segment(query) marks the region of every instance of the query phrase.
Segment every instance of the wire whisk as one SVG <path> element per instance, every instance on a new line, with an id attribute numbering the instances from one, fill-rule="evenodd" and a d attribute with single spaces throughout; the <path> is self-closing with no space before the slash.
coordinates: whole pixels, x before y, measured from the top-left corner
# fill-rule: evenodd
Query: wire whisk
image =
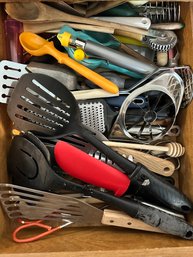
<path id="1" fill-rule="evenodd" d="M 139 14 L 140 16 L 144 16 L 150 18 L 152 23 L 177 22 L 180 20 L 180 6 L 178 2 L 153 2 L 155 3 L 148 2 L 142 6 L 138 7 Z"/>

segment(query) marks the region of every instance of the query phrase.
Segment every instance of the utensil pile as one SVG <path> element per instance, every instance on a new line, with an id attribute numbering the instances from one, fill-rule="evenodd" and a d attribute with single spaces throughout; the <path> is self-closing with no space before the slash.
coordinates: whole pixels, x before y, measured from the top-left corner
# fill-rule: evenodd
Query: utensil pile
<path id="1" fill-rule="evenodd" d="M 13 138 L 8 157 L 8 171 L 13 184 L 0 184 L 0 199 L 3 207 L 9 218 L 22 224 L 13 231 L 13 241 L 18 242 L 29 242 L 37 240 L 66 226 L 92 226 L 113 225 L 174 235 L 187 239 L 193 239 L 193 226 L 185 220 L 184 215 L 192 211 L 193 203 L 178 188 L 175 180 L 181 157 L 185 152 L 185 148 L 176 140 L 181 128 L 176 123 L 180 110 L 192 102 L 192 72 L 189 66 L 179 66 L 177 45 L 178 39 L 175 30 L 182 29 L 183 25 L 180 21 L 180 8 L 178 3 L 148 3 L 138 6 L 124 1 L 106 2 L 105 3 L 80 1 L 74 3 L 61 1 L 57 3 L 5 3 L 5 10 L 11 19 L 23 25 L 23 32 L 18 34 L 25 58 L 16 57 L 0 61 L 0 102 L 7 105 L 7 112 L 18 132 Z M 31 238 L 18 238 L 17 233 L 32 226 L 41 227 L 48 231 Z M 125 220 L 125 226 L 120 220 Z"/>

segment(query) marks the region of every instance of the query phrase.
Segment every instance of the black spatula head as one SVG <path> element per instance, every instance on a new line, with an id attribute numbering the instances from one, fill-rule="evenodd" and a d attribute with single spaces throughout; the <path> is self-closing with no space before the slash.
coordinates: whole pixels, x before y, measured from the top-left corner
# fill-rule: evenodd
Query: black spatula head
<path id="1" fill-rule="evenodd" d="M 76 100 L 67 88 L 57 80 L 50 77 L 46 75 L 33 73 L 34 74 L 25 74 L 20 78 L 16 87 L 10 98 L 7 108 L 8 114 L 13 122 L 15 123 L 15 127 L 23 131 L 31 131 L 36 133 L 36 135 L 42 136 L 59 137 L 65 134 L 66 130 L 71 131 L 76 127 L 77 122 L 80 123 L 80 118 L 79 109 Z"/>
<path id="2" fill-rule="evenodd" d="M 64 182 L 63 178 L 58 175 L 52 170 L 40 149 L 26 138 L 22 136 L 16 136 L 13 140 L 10 149 L 8 157 L 8 169 L 9 173 L 12 178 L 13 183 L 18 185 L 36 189 L 40 190 L 51 191 L 55 192 L 60 189 L 64 188 Z"/>

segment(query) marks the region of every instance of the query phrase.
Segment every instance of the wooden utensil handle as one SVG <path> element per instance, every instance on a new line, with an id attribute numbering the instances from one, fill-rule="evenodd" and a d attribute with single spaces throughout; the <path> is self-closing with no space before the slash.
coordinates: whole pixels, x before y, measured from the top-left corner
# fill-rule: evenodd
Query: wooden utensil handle
<path id="1" fill-rule="evenodd" d="M 102 224 L 107 225 L 115 226 L 133 229 L 148 231 L 160 233 L 165 233 L 158 228 L 154 227 L 153 227 L 139 220 L 133 218 L 126 214 L 122 212 L 108 209 L 105 209 L 103 213 L 102 221 Z"/>
<path id="2" fill-rule="evenodd" d="M 38 18 L 33 20 L 34 22 L 43 21 L 53 21 L 51 22 L 57 21 L 72 22 L 80 24 L 85 24 L 94 25 L 98 26 L 107 27 L 120 30 L 127 31 L 140 34 L 143 35 L 148 35 L 148 31 L 146 30 L 141 29 L 137 28 L 112 22 L 110 22 L 102 21 L 90 18 L 78 17 L 77 16 L 62 12 L 50 6 L 48 6 L 42 3 L 36 3 L 36 5 L 39 9 L 40 10 L 40 14 Z M 27 19 L 26 22 L 28 22 Z"/>
<path id="3" fill-rule="evenodd" d="M 117 93 L 118 94 L 113 94 L 103 90 L 104 89 L 92 89 L 90 90 L 84 90 L 76 91 L 72 91 L 72 93 L 76 99 L 77 100 L 81 100 L 92 99 L 99 98 L 114 97 L 120 95 Z"/>
<path id="4" fill-rule="evenodd" d="M 168 147 L 162 146 L 149 145 L 141 144 L 126 143 L 120 142 L 108 141 L 104 141 L 102 142 L 111 147 L 120 147 L 132 149 L 148 150 L 152 150 L 166 152 L 168 151 Z"/>
<path id="5" fill-rule="evenodd" d="M 127 157 L 130 155 L 132 155 L 135 161 L 140 163 L 147 167 L 148 169 L 154 172 L 163 176 L 170 176 L 174 173 L 175 169 L 175 165 L 171 162 L 167 160 L 153 156 L 149 154 L 134 150 L 130 149 L 123 148 L 117 147 L 119 148 L 113 147 L 112 147 L 113 149 L 122 155 L 126 155 Z"/>
<path id="6" fill-rule="evenodd" d="M 175 142 L 167 143 L 166 146 L 153 145 L 137 144 L 128 143 L 109 141 L 104 141 L 102 142 L 111 147 L 121 147 L 125 148 L 138 149 L 149 150 L 159 152 L 164 152 L 169 156 L 174 157 L 178 157 L 182 156 L 185 152 L 185 148 L 179 143 Z"/>
<path id="7" fill-rule="evenodd" d="M 42 23 L 42 22 L 40 23 L 23 23 L 23 30 L 25 31 L 29 31 L 35 33 L 40 33 L 48 31 L 55 31 L 52 33 L 58 33 L 60 28 L 63 26 L 69 26 L 72 28 L 83 30 L 94 31 L 99 32 L 112 34 L 114 33 L 114 29 L 100 26 L 97 26 L 91 25 L 66 22 L 54 22 L 52 23 L 48 22 Z"/>

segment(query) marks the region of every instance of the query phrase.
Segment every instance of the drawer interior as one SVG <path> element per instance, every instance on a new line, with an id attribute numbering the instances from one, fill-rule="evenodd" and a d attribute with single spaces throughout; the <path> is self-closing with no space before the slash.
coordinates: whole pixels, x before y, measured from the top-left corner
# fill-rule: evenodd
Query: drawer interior
<path id="1" fill-rule="evenodd" d="M 16 244 L 11 240 L 10 224 L 4 215 L 2 210 L 0 209 L 0 254 L 9 253 L 45 253 L 58 252 L 65 256 L 70 252 L 74 252 L 71 256 L 75 256 L 87 255 L 97 256 L 101 253 L 106 252 L 106 256 L 110 256 L 114 253 L 110 251 L 121 251 L 127 255 L 128 253 L 133 251 L 133 256 L 137 256 L 137 251 L 143 253 L 143 249 L 168 248 L 172 248 L 176 247 L 183 248 L 192 246 L 192 241 L 188 241 L 168 235 L 130 230 L 112 227 L 88 228 L 66 228 L 42 240 L 29 244 Z M 181 127 L 181 134 L 178 141 L 180 141 L 186 148 L 186 154 L 182 157 L 180 173 L 180 186 L 184 193 L 188 195 L 193 202 L 193 189 L 192 185 L 193 179 L 193 135 L 192 131 L 193 103 L 191 103 L 186 109 L 182 110 L 178 118 L 178 122 Z M 181 54 L 181 64 L 193 66 L 193 45 L 192 40 L 193 30 L 193 25 L 192 21 L 193 17 L 193 3 L 181 3 L 181 15 L 186 27 L 178 33 L 179 37 L 179 50 Z M 6 170 L 6 161 L 9 144 L 11 140 L 11 123 L 6 114 L 6 106 L 1 103 L 0 108 L 0 181 L 4 182 L 8 181 Z M 0 33 L 1 43 L 0 50 L 0 58 L 5 60 L 4 35 L 3 30 L 1 28 Z M 193 224 L 193 212 L 187 219 Z M 0 21 L 0 26 L 2 27 L 2 21 Z M 1 10 L 1 18 L 3 14 Z M 175 256 L 179 256 L 177 252 Z M 88 252 L 92 251 L 91 255 Z M 188 248 L 186 248 L 188 253 Z"/>

